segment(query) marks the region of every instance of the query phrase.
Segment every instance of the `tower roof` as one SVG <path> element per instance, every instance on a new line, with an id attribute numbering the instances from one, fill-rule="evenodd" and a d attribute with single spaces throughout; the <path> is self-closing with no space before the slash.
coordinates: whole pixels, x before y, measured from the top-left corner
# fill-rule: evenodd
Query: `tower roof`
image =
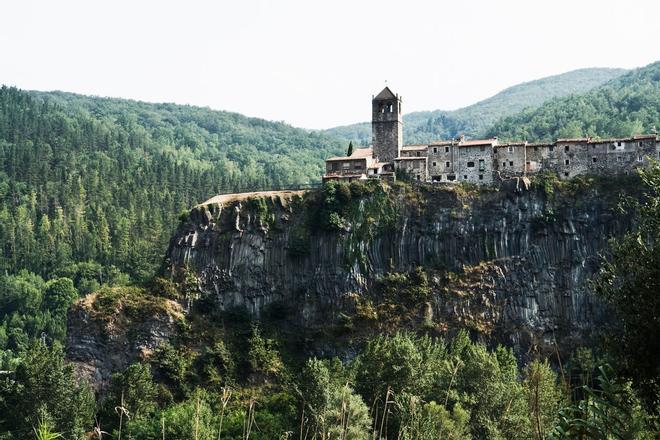
<path id="1" fill-rule="evenodd" d="M 375 100 L 383 100 L 396 99 L 396 95 L 386 86 L 374 99 Z"/>

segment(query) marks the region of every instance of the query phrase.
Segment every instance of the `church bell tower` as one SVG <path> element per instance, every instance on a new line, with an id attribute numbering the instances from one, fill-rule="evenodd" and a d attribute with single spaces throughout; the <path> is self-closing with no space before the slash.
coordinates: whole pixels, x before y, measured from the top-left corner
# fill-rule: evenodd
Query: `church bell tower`
<path id="1" fill-rule="evenodd" d="M 391 162 L 397 157 L 399 157 L 403 141 L 403 126 L 401 104 L 401 97 L 395 94 L 386 86 L 381 92 L 372 99 L 372 138 L 373 154 L 382 162 Z"/>

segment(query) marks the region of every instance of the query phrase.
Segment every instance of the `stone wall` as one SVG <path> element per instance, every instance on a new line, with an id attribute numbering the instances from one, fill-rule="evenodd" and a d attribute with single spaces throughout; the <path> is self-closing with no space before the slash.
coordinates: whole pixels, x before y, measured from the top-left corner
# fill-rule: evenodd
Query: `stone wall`
<path id="1" fill-rule="evenodd" d="M 392 100 L 377 101 L 373 101 L 372 123 L 372 143 L 374 154 L 380 162 L 391 162 L 400 155 L 400 151 L 403 144 L 403 124 L 400 99 L 390 99 Z"/>
<path id="2" fill-rule="evenodd" d="M 493 181 L 493 149 L 489 146 L 459 146 L 455 147 L 458 153 L 457 174 L 458 181 L 480 184 L 491 184 Z"/>
<path id="3" fill-rule="evenodd" d="M 428 173 L 430 180 L 438 182 L 445 182 L 453 180 L 456 180 L 456 152 L 455 143 L 451 142 L 445 142 L 447 143 L 433 144 L 429 145 L 428 150 Z"/>

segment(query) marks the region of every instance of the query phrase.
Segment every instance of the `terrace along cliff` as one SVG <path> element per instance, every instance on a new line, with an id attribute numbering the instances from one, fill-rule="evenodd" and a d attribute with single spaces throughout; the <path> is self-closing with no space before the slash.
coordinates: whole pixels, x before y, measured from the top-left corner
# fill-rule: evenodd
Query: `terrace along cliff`
<path id="1" fill-rule="evenodd" d="M 197 283 L 199 299 L 219 310 L 245 308 L 254 318 L 275 306 L 289 310 L 288 320 L 304 329 L 340 327 L 343 335 L 366 328 L 388 331 L 403 327 L 422 328 L 442 334 L 466 327 L 477 337 L 511 346 L 521 356 L 534 350 L 551 354 L 558 349 L 568 350 L 588 342 L 592 330 L 604 316 L 596 300 L 589 294 L 588 281 L 596 273 L 609 239 L 630 229 L 632 219 L 616 210 L 621 194 L 634 192 L 636 177 L 580 178 L 561 183 L 548 176 L 538 176 L 533 183 L 523 178 L 508 180 L 498 188 L 426 185 L 414 186 L 398 183 L 332 183 L 317 191 L 302 193 L 283 192 L 217 197 L 195 208 L 183 219 L 171 242 L 165 262 L 166 272 L 175 279 L 192 276 Z"/>

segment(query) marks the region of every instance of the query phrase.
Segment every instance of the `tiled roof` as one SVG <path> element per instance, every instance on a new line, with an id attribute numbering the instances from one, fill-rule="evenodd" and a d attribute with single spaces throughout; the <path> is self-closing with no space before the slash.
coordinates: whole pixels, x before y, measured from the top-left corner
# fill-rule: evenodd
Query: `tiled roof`
<path id="1" fill-rule="evenodd" d="M 487 139 L 485 140 L 463 140 L 459 142 L 459 147 L 468 147 L 473 146 L 492 145 L 497 143 L 497 139 Z"/>
<path id="2" fill-rule="evenodd" d="M 527 142 L 525 141 L 523 142 L 516 142 L 502 143 L 498 143 L 498 147 L 522 146 L 526 146 L 527 144 Z"/>
<path id="3" fill-rule="evenodd" d="M 398 157 L 393 160 L 426 160 L 427 158 L 426 156 L 422 156 L 416 157 L 417 156 L 414 156 L 410 157 Z"/>
<path id="4" fill-rule="evenodd" d="M 353 160 L 363 159 L 368 158 L 373 156 L 373 148 L 363 148 L 361 149 L 359 148 L 354 150 L 352 156 L 341 156 L 333 157 L 326 159 L 326 161 Z"/>
<path id="5" fill-rule="evenodd" d="M 418 144 L 414 145 L 407 145 L 402 147 L 402 151 L 418 151 L 425 150 L 429 147 L 425 144 Z"/>
<path id="6" fill-rule="evenodd" d="M 456 143 L 456 141 L 452 140 L 442 140 L 440 141 L 433 141 L 429 143 L 429 146 L 443 146 L 452 145 Z"/>
<path id="7" fill-rule="evenodd" d="M 387 100 L 396 98 L 395 94 L 386 86 L 374 99 L 375 100 Z"/>
<path id="8" fill-rule="evenodd" d="M 556 143 L 586 143 L 588 142 L 592 139 L 588 137 L 586 138 L 576 138 L 558 139 L 557 138 Z"/>

